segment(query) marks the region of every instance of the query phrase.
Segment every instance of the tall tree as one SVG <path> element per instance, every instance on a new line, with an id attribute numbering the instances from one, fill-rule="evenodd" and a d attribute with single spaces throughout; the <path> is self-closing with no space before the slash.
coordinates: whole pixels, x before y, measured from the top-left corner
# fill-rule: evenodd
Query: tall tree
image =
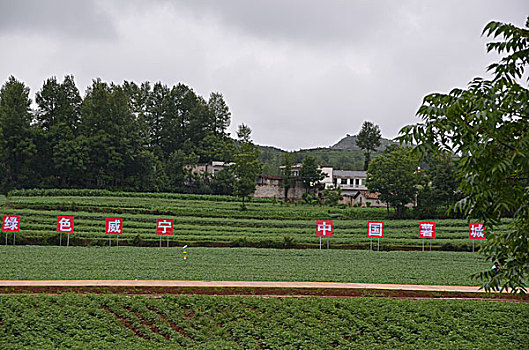
<path id="1" fill-rule="evenodd" d="M 215 93 L 211 93 L 208 101 L 207 106 L 211 114 L 211 118 L 210 127 L 214 135 L 224 135 L 226 131 L 230 124 L 231 113 L 229 110 L 229 108 L 224 100 L 223 95 L 217 92 L 213 92 Z"/>
<path id="2" fill-rule="evenodd" d="M 281 155 L 282 161 L 284 167 L 281 172 L 281 176 L 283 181 L 284 195 L 284 200 L 287 201 L 288 199 L 288 195 L 289 189 L 295 186 L 295 176 L 292 170 L 292 166 L 294 165 L 294 155 L 290 152 L 286 152 Z"/>
<path id="3" fill-rule="evenodd" d="M 86 156 L 83 152 L 82 140 L 77 139 L 77 131 L 80 121 L 80 111 L 82 99 L 72 76 L 66 76 L 61 84 L 55 77 L 46 80 L 41 90 L 36 93 L 36 102 L 38 106 L 35 117 L 37 125 L 39 126 L 43 136 L 43 141 L 39 147 L 39 157 L 40 171 L 47 180 L 49 185 L 58 186 L 70 186 L 72 179 L 81 177 L 85 170 L 84 163 Z"/>
<path id="4" fill-rule="evenodd" d="M 367 170 L 368 168 L 371 157 L 371 152 L 374 152 L 380 145 L 381 134 L 379 126 L 369 121 L 364 121 L 364 122 L 358 135 L 356 141 L 357 146 L 363 150 L 364 150 L 365 155 L 364 170 Z"/>
<path id="5" fill-rule="evenodd" d="M 415 195 L 417 192 L 417 186 L 419 182 L 419 178 L 416 171 L 418 163 L 411 156 L 410 150 L 406 148 L 397 148 L 392 151 L 377 157 L 371 161 L 367 174 L 367 178 L 366 185 L 370 192 L 375 193 L 379 192 L 379 198 L 386 203 L 388 207 L 388 212 L 390 207 L 395 208 L 397 216 L 401 217 L 405 213 L 406 205 L 415 201 Z"/>
<path id="6" fill-rule="evenodd" d="M 501 270 L 492 276 L 488 270 L 478 275 L 486 281 L 485 289 L 500 289 L 525 290 L 529 271 L 529 94 L 527 79 L 522 87 L 525 70 L 529 64 L 529 16 L 524 29 L 500 22 L 491 22 L 484 27 L 483 34 L 501 39 L 487 44 L 487 50 L 505 55 L 497 62 L 489 65 L 488 70 L 494 77 L 490 80 L 476 78 L 469 83 L 467 89 L 454 89 L 447 94 L 437 93 L 426 96 L 417 113 L 424 123 L 403 127 L 399 141 L 416 143 L 415 151 L 423 156 L 437 149 L 455 151 L 463 156 L 457 167 L 461 177 L 461 189 L 465 197 L 458 203 L 458 207 L 469 219 L 482 220 L 487 228 L 487 240 L 480 252 L 491 262 L 500 262 Z M 502 232 L 493 230 L 506 215 L 514 217 L 509 230 Z"/>
<path id="7" fill-rule="evenodd" d="M 316 159 L 311 156 L 306 156 L 302 163 L 302 167 L 300 171 L 300 176 L 302 181 L 305 186 L 307 194 L 314 189 L 320 186 L 320 181 L 324 179 L 325 175 L 316 163 Z"/>
<path id="8" fill-rule="evenodd" d="M 25 187 L 34 186 L 37 179 L 36 174 L 31 170 L 34 166 L 33 161 L 37 150 L 34 141 L 34 133 L 31 126 L 32 116 L 30 109 L 31 101 L 29 97 L 29 88 L 12 76 L 11 76 L 0 90 L 0 165 L 2 175 L 0 181 L 1 191 L 7 195 L 10 190 L 17 187 Z"/>
<path id="9" fill-rule="evenodd" d="M 234 159 L 233 172 L 235 176 L 235 180 L 233 188 L 235 195 L 241 197 L 242 201 L 241 209 L 246 211 L 245 200 L 249 198 L 251 194 L 255 192 L 256 186 L 256 180 L 261 171 L 262 166 L 258 159 L 258 148 L 253 143 L 250 138 L 251 130 L 248 126 L 241 124 L 238 129 L 237 135 L 240 148 L 239 152 L 235 155 Z"/>

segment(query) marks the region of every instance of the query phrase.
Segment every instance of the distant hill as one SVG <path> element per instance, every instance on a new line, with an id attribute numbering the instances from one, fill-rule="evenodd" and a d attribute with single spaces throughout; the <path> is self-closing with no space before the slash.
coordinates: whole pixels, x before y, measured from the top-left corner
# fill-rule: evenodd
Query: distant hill
<path id="1" fill-rule="evenodd" d="M 362 150 L 356 146 L 356 135 L 352 136 L 348 135 L 333 146 L 308 149 L 304 149 L 292 152 L 296 163 L 301 163 L 306 156 L 310 156 L 314 157 L 320 166 L 327 166 L 342 170 L 363 170 L 364 162 L 364 154 Z M 263 163 L 263 174 L 278 175 L 281 162 L 281 154 L 287 152 L 278 148 L 269 146 L 259 146 L 259 161 Z M 382 138 L 381 145 L 372 156 L 373 158 L 383 153 L 384 149 L 389 145 L 396 142 L 388 139 Z"/>
<path id="2" fill-rule="evenodd" d="M 329 147 L 330 149 L 337 150 L 351 150 L 360 151 L 360 149 L 356 144 L 357 135 L 347 135 L 334 145 Z M 381 145 L 377 149 L 378 152 L 383 152 L 386 147 L 391 144 L 395 143 L 397 143 L 389 139 L 381 138 Z"/>

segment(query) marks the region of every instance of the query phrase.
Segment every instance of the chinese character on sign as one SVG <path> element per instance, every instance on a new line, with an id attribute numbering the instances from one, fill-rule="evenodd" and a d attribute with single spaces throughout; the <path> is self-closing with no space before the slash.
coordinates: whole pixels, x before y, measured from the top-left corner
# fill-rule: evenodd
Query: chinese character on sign
<path id="1" fill-rule="evenodd" d="M 469 238 L 472 239 L 486 239 L 485 233 L 486 227 L 482 224 L 484 223 L 469 223 Z"/>
<path id="2" fill-rule="evenodd" d="M 173 233 L 173 219 L 157 219 L 157 223 L 156 234 L 159 235 L 172 235 Z"/>
<path id="3" fill-rule="evenodd" d="M 74 229 L 74 216 L 57 216 L 57 232 L 60 233 L 73 233 Z"/>
<path id="4" fill-rule="evenodd" d="M 116 234 L 118 235 L 122 234 L 122 228 L 123 218 L 106 218 L 106 234 Z"/>
<path id="5" fill-rule="evenodd" d="M 333 235 L 333 224 L 332 220 L 326 221 L 322 221 L 318 220 L 317 223 L 317 237 L 332 237 Z"/>
<path id="6" fill-rule="evenodd" d="M 428 238 L 435 239 L 435 238 L 436 230 L 435 232 L 436 223 L 434 222 L 420 222 L 419 225 L 419 238 Z"/>
<path id="7" fill-rule="evenodd" d="M 368 222 L 368 228 L 367 237 L 370 238 L 383 238 L 384 232 L 383 234 L 384 224 L 383 222 L 369 221 Z"/>
<path id="8" fill-rule="evenodd" d="M 13 232 L 19 232 L 20 230 L 20 215 L 3 215 L 3 220 L 2 231 Z"/>

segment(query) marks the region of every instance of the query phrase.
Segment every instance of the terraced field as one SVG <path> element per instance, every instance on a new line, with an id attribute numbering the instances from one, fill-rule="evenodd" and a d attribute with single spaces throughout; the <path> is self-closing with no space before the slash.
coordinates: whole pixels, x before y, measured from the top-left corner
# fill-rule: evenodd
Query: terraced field
<path id="1" fill-rule="evenodd" d="M 267 200 L 253 200 L 246 211 L 240 210 L 240 204 L 235 197 L 168 194 L 123 193 L 83 190 L 75 191 L 41 190 L 37 191 L 17 191 L 4 202 L 0 213 L 21 215 L 21 231 L 17 236 L 18 244 L 59 244 L 59 236 L 56 231 L 56 215 L 75 215 L 75 232 L 71 237 L 71 245 L 108 245 L 108 238 L 105 234 L 105 217 L 124 217 L 123 227 L 124 233 L 120 239 L 121 245 L 157 245 L 159 238 L 156 234 L 156 218 L 170 218 L 174 220 L 174 234 L 170 239 L 170 245 L 217 246 L 288 247 L 319 247 L 319 241 L 315 235 L 315 220 L 334 220 L 334 235 L 330 240 L 330 248 L 368 248 L 370 241 L 366 238 L 367 220 L 385 220 L 385 238 L 380 241 L 381 249 L 419 249 L 424 241 L 418 239 L 418 220 L 386 220 L 386 210 L 373 208 L 344 208 L 286 204 L 279 201 Z M 468 224 L 465 220 L 445 219 L 432 220 L 437 223 L 437 239 L 430 241 L 433 249 L 454 250 L 472 250 L 472 243 L 468 238 Z M 504 223 L 498 230 L 507 229 Z M 8 235 L 9 244 L 12 238 Z"/>

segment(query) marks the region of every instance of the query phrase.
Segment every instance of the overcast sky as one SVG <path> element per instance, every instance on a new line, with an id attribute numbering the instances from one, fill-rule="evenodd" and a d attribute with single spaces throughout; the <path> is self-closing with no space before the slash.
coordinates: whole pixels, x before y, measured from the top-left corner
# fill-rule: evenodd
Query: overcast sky
<path id="1" fill-rule="evenodd" d="M 525 0 L 396 0 L 190 0 L 184 1 L 96 0 L 0 0 L 0 77 L 2 86 L 11 74 L 31 87 L 32 95 L 41 88 L 45 79 L 55 76 L 61 80 L 65 74 L 73 74 L 82 93 L 95 77 L 108 82 L 141 81 L 162 82 L 170 86 L 182 82 L 207 99 L 211 92 L 222 93 L 232 113 L 231 132 L 241 123 L 250 125 L 255 143 L 292 150 L 331 146 L 347 134 L 357 134 L 363 121 L 370 120 L 379 125 L 385 138 L 394 138 L 403 125 L 418 122 L 415 113 L 425 95 L 432 92 L 445 92 L 455 87 L 464 87 L 475 76 L 486 76 L 485 67 L 496 58 L 485 50 L 486 39 L 481 37 L 482 28 L 491 20 L 510 22 L 522 27 L 529 12 L 529 3 Z"/>

